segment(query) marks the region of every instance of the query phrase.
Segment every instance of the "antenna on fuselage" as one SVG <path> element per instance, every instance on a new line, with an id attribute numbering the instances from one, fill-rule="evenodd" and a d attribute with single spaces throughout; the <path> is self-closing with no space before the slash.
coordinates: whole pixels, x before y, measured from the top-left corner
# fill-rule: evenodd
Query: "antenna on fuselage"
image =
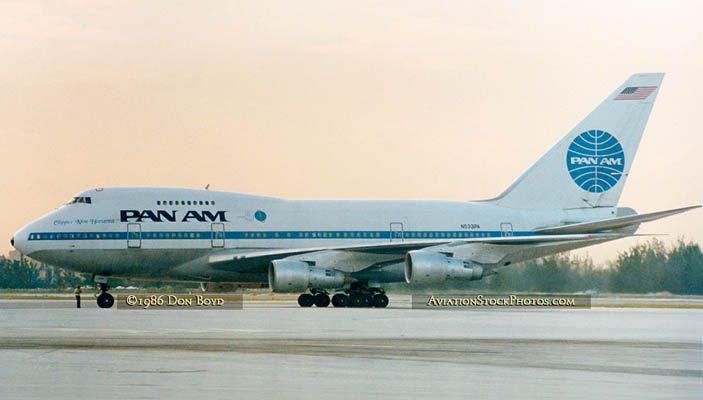
<path id="1" fill-rule="evenodd" d="M 207 184 L 205 188 L 205 190 L 209 190 L 209 188 L 210 184 Z"/>

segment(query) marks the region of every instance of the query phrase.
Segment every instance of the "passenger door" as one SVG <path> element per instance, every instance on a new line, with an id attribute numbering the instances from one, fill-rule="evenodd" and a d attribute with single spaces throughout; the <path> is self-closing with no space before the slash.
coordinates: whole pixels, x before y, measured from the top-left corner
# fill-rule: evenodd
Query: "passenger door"
<path id="1" fill-rule="evenodd" d="M 391 242 L 396 241 L 403 241 L 404 238 L 403 225 L 402 223 L 390 223 L 390 240 Z"/>
<path id="2" fill-rule="evenodd" d="M 504 237 L 509 237 L 513 236 L 513 228 L 511 223 L 501 223 L 501 236 Z"/>
<path id="3" fill-rule="evenodd" d="M 225 225 L 222 223 L 211 223 L 211 244 L 213 248 L 223 248 L 225 244 Z"/>
<path id="4" fill-rule="evenodd" d="M 128 223 L 127 228 L 127 244 L 128 248 L 141 248 L 141 224 L 137 223 Z"/>

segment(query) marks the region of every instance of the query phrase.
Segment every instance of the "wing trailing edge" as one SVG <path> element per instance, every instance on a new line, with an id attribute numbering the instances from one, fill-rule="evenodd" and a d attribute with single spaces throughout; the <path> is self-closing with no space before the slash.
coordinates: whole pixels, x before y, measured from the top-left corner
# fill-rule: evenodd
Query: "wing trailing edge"
<path id="1" fill-rule="evenodd" d="M 539 235 L 592 233 L 595 233 L 625 228 L 638 225 L 644 222 L 652 221 L 696 209 L 702 207 L 700 205 L 686 207 L 662 211 L 618 217 L 603 220 L 572 224 L 538 229 L 533 232 Z"/>

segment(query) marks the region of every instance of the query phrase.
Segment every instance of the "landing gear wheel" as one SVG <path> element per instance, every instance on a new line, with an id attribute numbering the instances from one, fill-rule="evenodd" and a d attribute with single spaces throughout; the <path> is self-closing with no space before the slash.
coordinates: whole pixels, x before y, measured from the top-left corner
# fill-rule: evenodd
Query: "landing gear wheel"
<path id="1" fill-rule="evenodd" d="M 327 307 L 330 303 L 330 299 L 328 295 L 324 293 L 317 293 L 314 297 L 314 303 L 316 307 Z"/>
<path id="2" fill-rule="evenodd" d="M 302 307 L 310 307 L 314 304 L 315 300 L 315 299 L 311 294 L 305 293 L 301 294 L 298 298 L 298 304 Z"/>
<path id="3" fill-rule="evenodd" d="M 351 306 L 354 307 L 372 307 L 373 305 L 373 298 L 371 295 L 363 294 L 357 294 L 359 295 L 355 295 L 351 296 Z"/>
<path id="4" fill-rule="evenodd" d="M 339 293 L 333 296 L 331 301 L 334 307 L 346 307 L 349 305 L 350 301 L 349 296 Z"/>
<path id="5" fill-rule="evenodd" d="M 354 295 L 350 296 L 350 306 L 353 307 L 363 307 L 364 302 L 363 299 L 363 295 Z"/>
<path id="6" fill-rule="evenodd" d="M 101 308 L 110 308 L 113 306 L 114 302 L 114 297 L 108 293 L 104 293 L 106 292 L 100 294 L 97 298 L 97 303 L 100 309 Z"/>
<path id="7" fill-rule="evenodd" d="M 389 300 L 387 296 L 384 294 L 378 294 L 373 297 L 373 306 L 377 308 L 384 308 L 389 304 Z"/>

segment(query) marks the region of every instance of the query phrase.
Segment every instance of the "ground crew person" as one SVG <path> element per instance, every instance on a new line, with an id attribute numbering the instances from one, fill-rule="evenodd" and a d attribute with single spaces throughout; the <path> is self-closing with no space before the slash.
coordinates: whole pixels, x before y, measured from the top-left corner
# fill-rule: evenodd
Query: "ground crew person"
<path id="1" fill-rule="evenodd" d="M 80 295 L 82 292 L 81 288 L 80 286 L 76 286 L 74 293 L 76 300 L 76 306 L 77 308 L 81 308 L 81 304 L 80 306 L 81 300 Z"/>

